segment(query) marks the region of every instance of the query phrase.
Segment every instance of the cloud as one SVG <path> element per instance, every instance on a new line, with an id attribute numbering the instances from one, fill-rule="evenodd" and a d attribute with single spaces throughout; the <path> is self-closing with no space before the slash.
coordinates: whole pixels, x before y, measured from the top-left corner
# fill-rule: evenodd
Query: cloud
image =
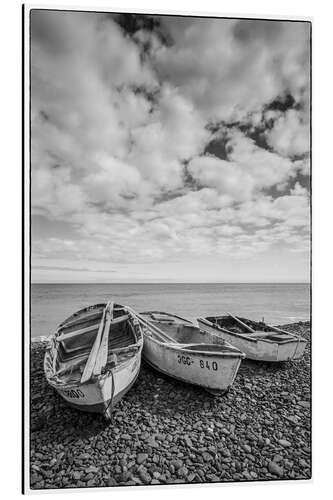
<path id="1" fill-rule="evenodd" d="M 81 272 L 90 272 L 107 273 L 114 272 L 116 271 L 105 269 L 100 269 L 80 268 L 73 267 L 59 266 L 55 266 L 37 265 L 33 265 L 32 268 L 36 270 L 58 271 L 62 271 Z"/>
<path id="2" fill-rule="evenodd" d="M 198 106 L 209 120 L 236 120 L 244 118 L 248 112 L 261 108 L 277 96 L 289 90 L 302 105 L 307 105 L 309 88 L 309 24 L 285 22 L 205 19 L 185 20 L 176 18 L 163 18 L 163 22 L 171 32 L 173 44 L 167 47 L 163 46 L 157 49 L 154 54 L 159 74 L 175 85 Z"/>
<path id="3" fill-rule="evenodd" d="M 50 260 L 57 259 L 58 269 L 72 269 L 68 263 L 78 261 L 111 265 L 124 263 L 181 262 L 191 258 L 242 258 L 267 252 L 277 243 L 292 250 L 306 248 L 309 215 L 308 196 L 301 178 L 309 174 L 309 136 L 309 80 L 308 75 L 309 29 L 306 23 L 223 20 L 161 17 L 159 30 L 140 27 L 136 32 L 128 33 L 117 23 L 117 17 L 100 14 L 33 10 L 32 15 L 31 119 L 32 135 L 32 211 L 53 224 L 62 220 L 75 228 L 75 235 L 37 237 L 33 242 L 33 257 L 38 260 L 39 269 L 47 269 Z M 219 158 L 210 152 L 209 146 L 213 140 L 224 146 L 225 158 Z M 275 105 L 289 95 L 293 96 L 285 108 Z M 81 270 L 91 271 L 90 264 Z"/>
<path id="4" fill-rule="evenodd" d="M 303 116 L 304 114 L 292 109 L 290 109 L 283 115 L 276 119 L 273 127 L 266 135 L 268 144 L 277 152 L 285 156 L 297 156 L 307 154 L 309 153 L 310 135 L 309 124 L 309 120 L 304 120 Z"/>

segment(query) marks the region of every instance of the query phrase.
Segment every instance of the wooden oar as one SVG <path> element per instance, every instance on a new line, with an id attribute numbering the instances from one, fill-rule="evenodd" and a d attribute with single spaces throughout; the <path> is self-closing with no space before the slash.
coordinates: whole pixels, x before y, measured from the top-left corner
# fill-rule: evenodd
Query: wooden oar
<path id="1" fill-rule="evenodd" d="M 280 332 L 284 334 L 287 334 L 298 339 L 300 339 L 304 340 L 301 336 L 293 333 L 288 332 L 277 327 L 273 326 L 269 326 L 273 331 Z"/>
<path id="2" fill-rule="evenodd" d="M 171 337 L 151 322 L 142 317 L 140 314 L 133 310 L 129 308 L 129 309 L 136 318 L 143 324 L 149 327 L 150 328 L 158 335 L 164 340 L 166 340 L 170 342 L 175 343 L 175 339 Z"/>
<path id="3" fill-rule="evenodd" d="M 81 384 L 87 381 L 91 378 L 95 364 L 97 355 L 99 350 L 101 339 L 104 327 L 106 313 L 109 303 L 108 303 L 104 309 L 101 321 L 95 341 L 91 350 L 83 372 L 81 379 Z"/>
<path id="4" fill-rule="evenodd" d="M 114 304 L 112 301 L 106 312 L 106 319 L 104 328 L 101 341 L 99 350 L 96 359 L 95 365 L 93 369 L 93 375 L 99 375 L 106 364 L 108 355 L 108 344 L 110 327 L 113 317 L 113 310 Z"/>
<path id="5" fill-rule="evenodd" d="M 156 336 L 158 340 L 165 342 L 175 342 L 175 340 L 168 336 L 163 333 L 165 332 L 163 332 L 156 327 L 147 322 L 143 321 L 142 319 L 138 319 L 139 323 L 144 326 L 151 330 L 154 336 Z"/>
<path id="6" fill-rule="evenodd" d="M 228 312 L 227 314 L 235 320 L 249 331 L 252 333 L 255 333 L 255 331 L 250 327 L 243 322 L 238 318 L 234 316 Z"/>

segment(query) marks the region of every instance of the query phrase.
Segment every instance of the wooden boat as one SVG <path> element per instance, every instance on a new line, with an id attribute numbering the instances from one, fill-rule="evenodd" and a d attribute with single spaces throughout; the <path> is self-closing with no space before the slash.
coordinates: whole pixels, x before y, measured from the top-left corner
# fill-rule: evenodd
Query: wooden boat
<path id="1" fill-rule="evenodd" d="M 51 337 L 44 359 L 44 369 L 47 381 L 71 406 L 84 411 L 103 413 L 108 419 L 112 408 L 134 384 L 140 369 L 143 339 L 141 326 L 127 307 L 110 302 L 106 304 L 98 304 L 87 307 L 75 313 L 60 324 L 56 331 Z"/>
<path id="2" fill-rule="evenodd" d="M 301 337 L 276 327 L 268 325 L 263 322 L 258 322 L 247 319 L 234 316 L 229 313 L 224 316 L 211 316 L 204 318 L 198 318 L 197 321 L 201 328 L 208 332 L 217 334 L 237 348 L 244 352 L 249 359 L 275 362 L 298 359 L 302 357 L 306 344 L 306 340 Z"/>
<path id="3" fill-rule="evenodd" d="M 135 315 L 142 327 L 144 337 L 143 358 L 156 369 L 161 372 L 182 381 L 202 387 L 213 394 L 227 391 L 233 383 L 242 359 L 246 356 L 236 348 L 230 345 L 214 333 L 207 333 L 188 320 L 175 315 L 162 312 L 149 311 Z"/>

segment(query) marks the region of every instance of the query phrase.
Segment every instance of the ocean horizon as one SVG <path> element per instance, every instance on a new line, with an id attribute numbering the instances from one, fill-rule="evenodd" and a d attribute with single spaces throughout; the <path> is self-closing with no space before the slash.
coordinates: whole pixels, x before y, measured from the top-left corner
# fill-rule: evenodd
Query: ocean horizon
<path id="1" fill-rule="evenodd" d="M 263 318 L 267 322 L 275 325 L 310 320 L 310 283 L 222 283 L 218 282 L 202 283 L 195 282 L 179 283 L 172 282 L 124 283 L 31 283 L 31 337 L 47 336 L 54 332 L 60 322 L 77 310 L 86 306 L 112 299 L 125 305 L 129 305 L 138 311 L 151 310 L 157 310 L 175 313 L 193 320 L 200 316 L 225 313 L 229 312 L 256 320 Z"/>

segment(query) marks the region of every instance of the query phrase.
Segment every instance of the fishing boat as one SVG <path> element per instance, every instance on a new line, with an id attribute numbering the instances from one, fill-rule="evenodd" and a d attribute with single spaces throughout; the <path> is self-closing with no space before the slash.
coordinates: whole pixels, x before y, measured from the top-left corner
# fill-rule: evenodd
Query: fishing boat
<path id="1" fill-rule="evenodd" d="M 133 314 L 125 306 L 108 302 L 87 307 L 78 311 L 61 323 L 55 333 L 51 336 L 44 360 L 44 369 L 47 381 L 71 406 L 84 411 L 102 413 L 106 418 L 110 417 L 112 409 L 132 386 L 137 378 L 140 368 L 143 343 L 142 328 Z"/>
<path id="2" fill-rule="evenodd" d="M 163 312 L 149 311 L 135 315 L 142 327 L 144 339 L 143 357 L 149 364 L 159 371 L 176 379 L 199 386 L 214 394 L 227 391 L 233 383 L 242 359 L 246 356 L 243 353 L 223 340 L 218 335 L 204 331 L 190 321 L 179 316 Z"/>
<path id="3" fill-rule="evenodd" d="M 224 316 L 209 316 L 205 318 L 198 318 L 197 321 L 201 328 L 210 333 L 216 333 L 246 354 L 249 359 L 256 360 L 277 362 L 298 359 L 302 357 L 306 344 L 306 340 L 300 336 L 288 332 L 280 328 L 268 325 L 263 321 L 255 321 L 244 318 L 238 317 L 229 313 Z"/>

